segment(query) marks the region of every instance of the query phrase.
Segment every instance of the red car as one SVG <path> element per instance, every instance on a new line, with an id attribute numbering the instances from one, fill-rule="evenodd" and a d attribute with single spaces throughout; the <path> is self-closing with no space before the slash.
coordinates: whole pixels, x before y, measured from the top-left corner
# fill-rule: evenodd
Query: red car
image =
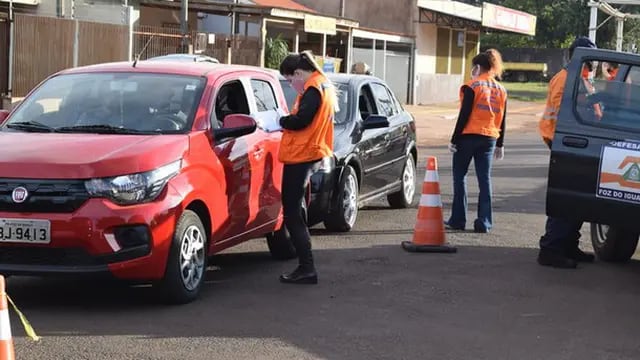
<path id="1" fill-rule="evenodd" d="M 201 63 L 144 62 L 113 63 L 66 70 L 50 77 L 30 93 L 10 115 L 4 110 L 0 115 L 0 226 L 0 274 L 21 275 L 110 273 L 117 278 L 155 284 L 170 301 L 183 304 L 196 298 L 204 281 L 208 256 L 249 239 L 266 236 L 271 253 L 277 259 L 289 259 L 296 255 L 283 227 L 280 195 L 282 168 L 277 156 L 281 133 L 261 130 L 289 110 L 276 76 L 259 68 Z"/>

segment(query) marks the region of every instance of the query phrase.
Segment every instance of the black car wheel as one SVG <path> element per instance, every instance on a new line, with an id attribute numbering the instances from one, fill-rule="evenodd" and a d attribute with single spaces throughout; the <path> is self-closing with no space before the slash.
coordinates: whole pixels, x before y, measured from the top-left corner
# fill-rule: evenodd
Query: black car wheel
<path id="1" fill-rule="evenodd" d="M 335 202 L 332 206 L 330 212 L 324 222 L 325 228 L 330 231 L 335 232 L 349 232 L 353 227 L 357 219 L 358 209 L 358 204 L 359 186 L 357 177 L 354 169 L 350 166 L 346 166 L 342 175 Z"/>
<path id="2" fill-rule="evenodd" d="M 595 224 L 591 223 L 591 230 L 592 245 L 599 259 L 608 262 L 624 262 L 629 260 L 635 252 L 639 238 L 639 234 L 623 229 L 600 224 Z"/>
<path id="3" fill-rule="evenodd" d="M 389 194 L 387 197 L 389 203 L 392 208 L 398 209 L 411 207 L 414 203 L 414 198 L 416 187 L 416 174 L 415 161 L 413 155 L 409 154 L 407 157 L 401 176 L 402 186 L 401 190 L 395 193 Z"/>
<path id="4" fill-rule="evenodd" d="M 290 235 L 285 226 L 283 225 L 281 229 L 272 233 L 268 234 L 266 237 L 269 250 L 272 257 L 277 260 L 288 260 L 292 259 L 296 257 L 296 251 L 291 241 Z"/>
<path id="5" fill-rule="evenodd" d="M 196 213 L 186 210 L 178 220 L 168 258 L 164 277 L 158 285 L 164 299 L 172 304 L 181 304 L 188 303 L 196 299 L 204 282 L 207 264 L 207 235 L 201 220 Z"/>

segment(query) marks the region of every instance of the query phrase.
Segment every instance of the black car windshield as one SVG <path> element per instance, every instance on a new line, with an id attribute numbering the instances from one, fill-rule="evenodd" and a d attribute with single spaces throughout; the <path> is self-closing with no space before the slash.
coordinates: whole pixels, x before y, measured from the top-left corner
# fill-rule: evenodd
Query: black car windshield
<path id="1" fill-rule="evenodd" d="M 348 105 L 348 85 L 341 83 L 333 83 L 336 87 L 338 95 L 339 106 L 339 110 L 335 113 L 335 124 L 343 124 L 349 121 L 347 117 L 349 112 Z M 290 83 L 286 80 L 280 80 L 282 86 L 289 110 L 291 111 L 295 102 L 297 96 L 297 92 L 291 87 Z"/>
<path id="2" fill-rule="evenodd" d="M 48 131 L 122 134 L 133 133 L 183 133 L 190 129 L 205 83 L 204 78 L 190 76 L 144 73 L 86 73 L 55 76 L 48 80 L 26 99 L 3 127 L 18 131 Z"/>

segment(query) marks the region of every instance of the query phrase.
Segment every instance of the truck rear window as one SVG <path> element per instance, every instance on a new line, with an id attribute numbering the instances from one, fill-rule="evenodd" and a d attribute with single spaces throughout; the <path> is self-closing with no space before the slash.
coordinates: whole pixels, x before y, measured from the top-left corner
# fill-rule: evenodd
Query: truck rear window
<path id="1" fill-rule="evenodd" d="M 636 132 L 640 131 L 640 68 L 635 67 L 624 64 L 616 64 L 594 61 L 583 62 L 582 72 L 578 76 L 578 91 L 574 100 L 575 110 L 581 121 L 596 126 L 621 129 Z"/>

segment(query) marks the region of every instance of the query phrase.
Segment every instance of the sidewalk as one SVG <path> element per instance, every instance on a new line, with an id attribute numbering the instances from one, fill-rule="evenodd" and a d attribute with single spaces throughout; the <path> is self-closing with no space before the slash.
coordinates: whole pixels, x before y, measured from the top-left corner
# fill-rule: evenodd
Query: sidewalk
<path id="1" fill-rule="evenodd" d="M 459 106 L 457 102 L 439 104 L 424 106 L 416 106 L 408 105 L 404 108 L 415 116 L 418 136 L 418 146 L 432 146 L 447 145 L 456 123 Z M 544 104 L 512 100 L 508 103 L 506 122 L 507 120 L 507 132 L 506 137 L 508 138 L 510 132 L 516 131 L 521 132 L 537 132 L 537 124 L 540 116 L 544 108 Z"/>

